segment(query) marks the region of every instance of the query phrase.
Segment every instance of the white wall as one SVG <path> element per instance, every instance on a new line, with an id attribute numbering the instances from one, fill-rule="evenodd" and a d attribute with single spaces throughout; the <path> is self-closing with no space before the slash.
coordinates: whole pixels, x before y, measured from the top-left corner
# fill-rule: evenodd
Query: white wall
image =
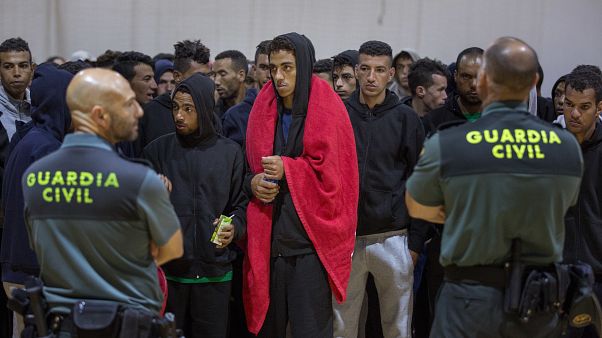
<path id="1" fill-rule="evenodd" d="M 602 0 L 320 0 L 83 0 L 0 0 L 0 40 L 19 35 L 29 42 L 35 59 L 39 62 L 54 54 L 68 56 L 76 50 L 83 49 L 97 55 L 109 48 L 119 50 L 139 50 L 152 56 L 160 51 L 173 52 L 172 43 L 189 38 L 200 39 L 212 50 L 212 56 L 225 49 L 239 49 L 250 59 L 258 42 L 286 32 L 297 31 L 306 35 L 314 42 L 317 58 L 326 58 L 346 49 L 357 49 L 362 42 L 371 39 L 387 41 L 396 52 L 403 47 L 412 47 L 422 56 L 436 57 L 447 63 L 451 62 L 463 48 L 471 46 L 485 47 L 497 37 L 505 35 L 517 36 L 527 41 L 537 50 L 545 72 L 544 95 L 548 95 L 555 79 L 570 71 L 575 65 L 587 63 L 601 65 Z"/>

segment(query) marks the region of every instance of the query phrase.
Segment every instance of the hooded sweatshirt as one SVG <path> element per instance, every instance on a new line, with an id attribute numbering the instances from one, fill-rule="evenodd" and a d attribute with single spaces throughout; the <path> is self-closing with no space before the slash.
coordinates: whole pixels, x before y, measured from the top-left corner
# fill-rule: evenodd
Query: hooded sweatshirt
<path id="1" fill-rule="evenodd" d="M 0 253 L 0 261 L 3 267 L 3 281 L 8 281 L 23 284 L 26 274 L 36 275 L 40 272 L 35 254 L 29 247 L 29 242 L 23 216 L 24 205 L 21 178 L 26 169 L 34 162 L 59 148 L 71 124 L 71 117 L 66 102 L 66 89 L 73 76 L 69 72 L 57 69 L 53 66 L 45 64 L 36 68 L 31 88 L 31 95 L 33 108 L 32 117 L 32 127 L 15 146 L 7 161 L 2 190 L 2 201 L 4 212 L 5 222 Z"/>
<path id="2" fill-rule="evenodd" d="M 389 86 L 389 90 L 396 94 L 399 98 L 403 98 L 407 96 L 411 95 L 411 93 L 405 91 L 397 81 L 397 78 L 395 77 L 393 82 Z M 393 66 L 395 66 L 399 58 L 404 54 L 408 54 L 412 60 L 412 62 L 416 62 L 420 58 L 418 54 L 414 51 L 410 49 L 402 49 L 393 59 Z"/>
<path id="3" fill-rule="evenodd" d="M 171 261 L 163 266 L 169 280 L 183 282 L 201 283 L 206 278 L 225 276 L 232 269 L 231 262 L 237 254 L 228 247 L 219 250 L 210 240 L 215 227 L 213 221 L 221 215 L 234 216 L 235 240 L 244 236 L 246 227 L 246 198 L 242 191 L 242 184 L 244 173 L 244 159 L 242 151 L 236 143 L 218 134 L 214 126 L 214 84 L 208 77 L 200 74 L 194 74 L 179 84 L 173 92 L 187 91 L 192 97 L 197 112 L 199 129 L 191 134 L 185 136 L 173 133 L 162 136 L 150 143 L 143 151 L 143 157 L 150 161 L 156 171 L 171 180 L 173 189 L 170 198 L 180 222 L 184 240 L 184 257 Z"/>
<path id="4" fill-rule="evenodd" d="M 581 146 L 584 163 L 584 170 L 577 204 L 569 209 L 565 218 L 566 234 L 563 254 L 565 260 L 569 263 L 580 261 L 590 264 L 596 276 L 596 282 L 602 282 L 602 177 L 599 172 L 602 165 L 602 122 L 597 119 L 594 133 L 590 139 L 583 142 Z"/>
<path id="5" fill-rule="evenodd" d="M 371 109 L 366 105 L 360 102 L 360 94 L 357 90 L 346 103 L 347 109 L 354 129 L 359 169 L 360 194 L 358 214 L 357 236 L 376 234 L 408 228 L 410 220 L 405 203 L 405 183 L 417 161 L 424 141 L 424 131 L 420 119 L 415 112 L 405 105 L 401 103 L 396 95 L 387 89 L 384 101 Z"/>
<path id="6" fill-rule="evenodd" d="M 248 118 L 257 94 L 257 89 L 250 89 L 246 91 L 246 96 L 244 100 L 229 109 L 222 118 L 222 127 L 223 135 L 236 142 L 243 147 L 245 143 Z"/>
<path id="7" fill-rule="evenodd" d="M 29 122 L 31 118 L 30 90 L 26 88 L 25 99 L 21 101 L 15 100 L 9 96 L 2 85 L 0 85 L 0 121 L 7 133 L 9 140 L 10 140 L 17 129 L 17 125 L 23 124 Z"/>

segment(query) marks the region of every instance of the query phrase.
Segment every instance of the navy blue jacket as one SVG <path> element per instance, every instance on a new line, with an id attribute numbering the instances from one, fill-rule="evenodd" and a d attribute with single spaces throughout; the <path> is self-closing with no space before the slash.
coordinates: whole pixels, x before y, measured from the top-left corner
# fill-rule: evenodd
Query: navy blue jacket
<path id="1" fill-rule="evenodd" d="M 0 260 L 4 271 L 10 272 L 2 276 L 3 280 L 21 284 L 24 282 L 22 274 L 12 274 L 18 272 L 35 275 L 39 274 L 39 269 L 35 253 L 30 249 L 28 236 L 24 222 L 23 212 L 24 204 L 21 182 L 21 178 L 26 169 L 34 162 L 59 148 L 66 132 L 70 129 L 71 120 L 65 97 L 67 87 L 72 77 L 67 71 L 59 70 L 52 66 L 42 65 L 36 68 L 31 88 L 32 104 L 34 108 L 32 115 L 32 127 L 22 137 L 10 153 L 7 162 L 3 179 L 2 194 L 2 204 L 4 212 L 5 221 L 0 252 Z"/>
<path id="2" fill-rule="evenodd" d="M 257 97 L 257 89 L 248 89 L 246 93 L 245 99 L 241 102 L 232 107 L 226 111 L 222 118 L 222 131 L 224 136 L 236 142 L 244 148 L 246 139 L 246 132 L 249 115 L 256 97 Z"/>

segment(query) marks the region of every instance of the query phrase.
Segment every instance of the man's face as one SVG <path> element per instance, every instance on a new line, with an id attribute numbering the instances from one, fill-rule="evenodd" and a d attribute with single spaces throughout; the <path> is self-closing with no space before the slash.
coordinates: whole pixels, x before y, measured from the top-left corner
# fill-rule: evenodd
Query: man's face
<path id="1" fill-rule="evenodd" d="M 462 101 L 468 104 L 480 104 L 481 100 L 477 93 L 477 76 L 482 63 L 482 57 L 465 56 L 461 58 L 455 73 L 455 79 L 458 95 Z"/>
<path id="2" fill-rule="evenodd" d="M 425 112 L 428 112 L 439 107 L 443 106 L 447 97 L 446 93 L 447 81 L 447 77 L 437 74 L 432 75 L 433 84 L 424 90 L 424 95 L 422 98 L 425 108 Z"/>
<path id="3" fill-rule="evenodd" d="M 8 94 L 15 99 L 22 99 L 26 89 L 30 84 L 34 68 L 30 60 L 30 53 L 26 51 L 10 51 L 0 53 L 0 77 L 2 85 Z"/>
<path id="4" fill-rule="evenodd" d="M 559 83 L 555 89 L 554 94 L 554 101 L 553 99 L 555 110 L 557 115 L 560 115 L 564 113 L 564 109 L 563 105 L 565 96 L 565 83 L 564 81 Z"/>
<path id="5" fill-rule="evenodd" d="M 137 99 L 135 92 L 132 89 L 128 88 L 123 92 L 118 93 L 108 106 L 111 115 L 110 132 L 114 143 L 124 141 L 133 141 L 137 139 L 138 135 L 138 121 L 143 115 L 143 111 Z"/>
<path id="6" fill-rule="evenodd" d="M 590 88 L 586 89 L 581 92 L 575 90 L 569 85 L 566 89 L 564 104 L 564 116 L 567 128 L 572 134 L 584 136 L 595 128 L 595 123 L 599 116 L 602 109 L 602 101 L 596 103 L 595 93 L 594 89 Z"/>
<path id="7" fill-rule="evenodd" d="M 259 54 L 256 61 L 255 74 L 255 79 L 258 84 L 260 90 L 270 79 L 269 65 L 268 54 Z"/>
<path id="8" fill-rule="evenodd" d="M 296 64 L 295 55 L 290 51 L 280 50 L 271 53 L 269 67 L 270 65 L 270 75 L 275 83 L 276 90 L 281 98 L 286 99 L 293 99 L 296 85 Z"/>
<path id="9" fill-rule="evenodd" d="M 413 62 L 411 58 L 401 56 L 397 60 L 395 66 L 395 70 L 396 78 L 401 87 L 409 91 L 408 75 L 410 67 Z"/>
<path id="10" fill-rule="evenodd" d="M 245 74 L 243 70 L 236 71 L 233 66 L 232 59 L 228 58 L 217 60 L 213 63 L 212 72 L 214 75 L 215 88 L 221 99 L 230 99 L 236 97 L 241 86 L 244 85 Z"/>
<path id="11" fill-rule="evenodd" d="M 385 91 L 388 83 L 392 78 L 394 76 L 395 70 L 391 65 L 391 59 L 387 56 L 371 56 L 364 54 L 359 54 L 359 63 L 356 67 L 356 72 L 362 94 L 368 97 L 372 97 L 380 95 Z"/>
<path id="12" fill-rule="evenodd" d="M 135 74 L 130 83 L 131 86 L 136 95 L 136 100 L 142 105 L 146 104 L 153 99 L 153 96 L 157 88 L 157 85 L 154 79 L 154 73 L 152 67 L 146 64 L 140 63 L 134 67 Z"/>
<path id="13" fill-rule="evenodd" d="M 171 71 L 167 71 L 163 73 L 159 79 L 159 83 L 157 85 L 157 95 L 161 95 L 167 92 L 170 92 L 174 90 L 176 83 L 174 79 L 173 72 Z"/>
<path id="14" fill-rule="evenodd" d="M 333 73 L 333 85 L 336 92 L 342 100 L 347 100 L 352 94 L 356 89 L 357 83 L 354 70 L 352 66 L 348 65 L 340 66 L 334 68 Z"/>
<path id="15" fill-rule="evenodd" d="M 198 130 L 199 126 L 198 121 L 198 116 L 192 96 L 189 94 L 184 92 L 178 91 L 175 95 L 172 101 L 172 112 L 175 124 L 176 124 L 176 132 L 180 135 L 188 135 Z"/>

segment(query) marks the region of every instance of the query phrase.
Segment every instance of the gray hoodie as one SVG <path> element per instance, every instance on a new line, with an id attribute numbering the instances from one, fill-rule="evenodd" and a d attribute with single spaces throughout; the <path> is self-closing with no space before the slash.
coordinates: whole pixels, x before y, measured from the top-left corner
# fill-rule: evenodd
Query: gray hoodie
<path id="1" fill-rule="evenodd" d="M 395 76 L 393 80 L 389 85 L 389 90 L 395 93 L 400 99 L 411 95 L 411 93 L 405 91 L 400 85 L 397 81 L 397 79 Z M 410 49 L 402 49 L 393 59 L 393 66 L 395 66 L 397 59 L 403 54 L 407 53 L 411 58 L 414 63 L 420 58 L 418 54 L 414 51 Z"/>
<path id="2" fill-rule="evenodd" d="M 26 89 L 25 98 L 23 101 L 15 100 L 9 96 L 0 84 L 0 122 L 6 130 L 9 140 L 11 139 L 16 130 L 16 120 L 25 123 L 29 122 L 31 119 L 30 113 L 31 113 L 31 102 L 29 89 Z"/>

